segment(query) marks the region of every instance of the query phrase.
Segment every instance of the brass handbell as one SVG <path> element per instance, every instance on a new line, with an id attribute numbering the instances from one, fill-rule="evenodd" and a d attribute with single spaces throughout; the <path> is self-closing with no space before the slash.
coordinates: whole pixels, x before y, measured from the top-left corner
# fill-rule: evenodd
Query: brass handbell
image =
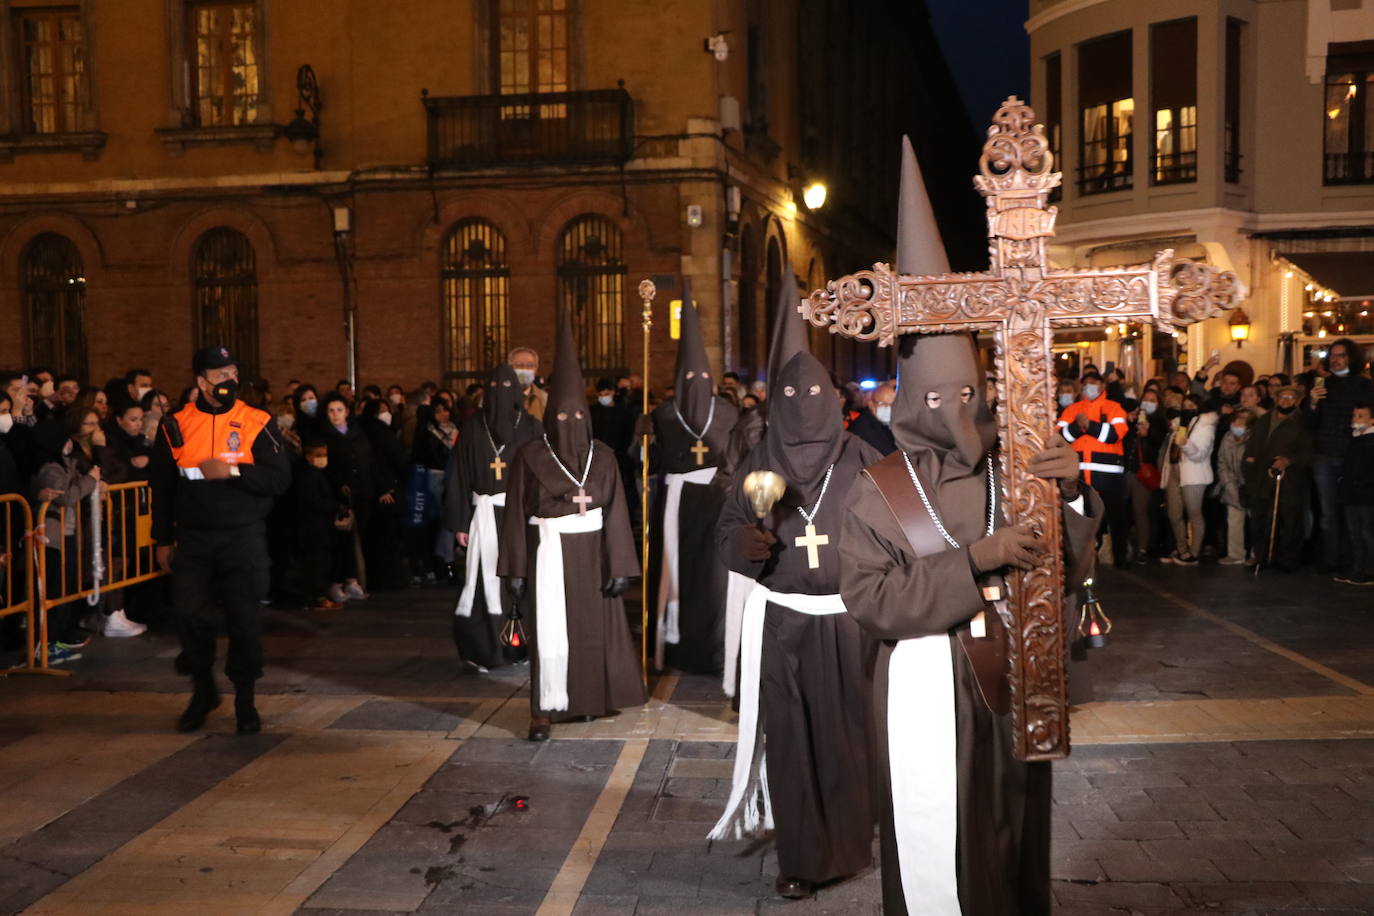
<path id="1" fill-rule="evenodd" d="M 786 481 L 781 475 L 769 470 L 751 471 L 743 480 L 743 489 L 757 517 L 761 520 L 768 516 L 776 502 L 782 497 L 786 488 Z"/>

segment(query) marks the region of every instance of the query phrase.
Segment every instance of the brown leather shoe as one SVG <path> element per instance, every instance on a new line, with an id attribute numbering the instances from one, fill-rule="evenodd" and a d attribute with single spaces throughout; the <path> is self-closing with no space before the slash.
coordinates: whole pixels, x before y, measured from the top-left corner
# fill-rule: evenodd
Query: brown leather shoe
<path id="1" fill-rule="evenodd" d="M 814 885 L 810 882 L 802 879 L 790 878 L 780 876 L 775 883 L 775 890 L 780 897 L 791 900 L 807 899 L 814 894 Z"/>
<path id="2" fill-rule="evenodd" d="M 551 732 L 551 720 L 544 718 L 536 718 L 531 720 L 528 733 L 528 740 L 538 742 L 549 740 Z"/>

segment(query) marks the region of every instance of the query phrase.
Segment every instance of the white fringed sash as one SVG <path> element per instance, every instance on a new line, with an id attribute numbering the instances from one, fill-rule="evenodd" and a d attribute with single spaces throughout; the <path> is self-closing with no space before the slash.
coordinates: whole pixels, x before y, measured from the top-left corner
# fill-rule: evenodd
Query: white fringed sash
<path id="1" fill-rule="evenodd" d="M 470 524 L 467 550 L 465 583 L 455 611 L 457 616 L 470 617 L 475 597 L 477 582 L 480 577 L 489 615 L 498 615 L 502 613 L 500 582 L 497 574 L 498 536 L 494 507 L 506 505 L 506 492 L 494 494 L 473 493 L 474 514 Z"/>
<path id="2" fill-rule="evenodd" d="M 603 527 L 602 509 L 594 508 L 584 515 L 576 514 L 550 518 L 530 517 L 529 524 L 538 527 L 540 539 L 536 557 L 536 652 L 540 671 L 539 684 L 540 708 L 550 712 L 568 709 L 567 681 L 569 652 L 562 535 L 598 531 Z"/>
<path id="3" fill-rule="evenodd" d="M 666 489 L 663 522 L 663 549 L 657 602 L 655 664 L 661 670 L 664 666 L 665 644 L 677 644 L 680 638 L 679 623 L 679 549 L 680 533 L 679 528 L 680 508 L 683 486 L 689 483 L 699 485 L 709 484 L 716 474 L 717 468 L 709 467 L 686 473 L 668 473 L 664 475 Z"/>

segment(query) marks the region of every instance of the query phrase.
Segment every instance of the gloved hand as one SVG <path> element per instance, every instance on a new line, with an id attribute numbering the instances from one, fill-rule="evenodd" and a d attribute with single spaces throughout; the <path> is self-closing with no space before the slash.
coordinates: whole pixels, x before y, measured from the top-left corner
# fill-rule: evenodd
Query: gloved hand
<path id="1" fill-rule="evenodd" d="M 610 598 L 617 598 L 622 596 L 626 590 L 628 583 L 628 579 L 623 577 L 616 577 L 607 579 L 601 590 L 603 595 Z"/>
<path id="2" fill-rule="evenodd" d="M 1030 460 L 1028 469 L 1033 476 L 1043 479 L 1053 479 L 1059 482 L 1061 495 L 1064 499 L 1071 500 L 1077 498 L 1079 490 L 1079 455 L 1062 437 L 1054 436 L 1055 444 L 1035 455 Z"/>
<path id="3" fill-rule="evenodd" d="M 987 573 L 1009 567 L 1022 570 L 1034 568 L 1045 551 L 1045 546 L 1034 532 L 1033 526 L 1027 521 L 1015 525 L 1002 528 L 992 534 L 973 543 L 969 548 L 970 561 L 978 573 Z"/>
<path id="4" fill-rule="evenodd" d="M 506 579 L 506 589 L 513 599 L 517 602 L 523 600 L 527 592 L 527 580 L 522 577 L 510 577 Z"/>
<path id="5" fill-rule="evenodd" d="M 740 530 L 738 539 L 740 553 L 747 560 L 751 562 L 761 562 L 767 560 L 771 555 L 771 549 L 778 541 L 777 537 L 772 532 L 753 526 L 743 526 Z"/>

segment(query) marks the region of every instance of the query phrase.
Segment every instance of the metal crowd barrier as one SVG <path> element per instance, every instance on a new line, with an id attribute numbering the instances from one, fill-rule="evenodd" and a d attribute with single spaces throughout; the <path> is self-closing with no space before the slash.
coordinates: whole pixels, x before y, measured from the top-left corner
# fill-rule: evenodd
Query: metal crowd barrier
<path id="1" fill-rule="evenodd" d="M 25 666 L 33 668 L 35 653 L 35 593 L 33 587 L 34 552 L 32 546 L 35 536 L 32 511 L 27 501 L 19 494 L 0 495 L 0 567 L 0 618 L 21 614 L 25 616 L 26 647 Z"/>
<path id="2" fill-rule="evenodd" d="M 21 504 L 27 525 L 26 602 L 0 608 L 0 615 L 28 612 L 26 664 L 8 669 L 8 673 L 38 673 L 65 676 L 70 672 L 49 667 L 48 653 L 49 638 L 48 615 L 53 608 L 83 600 L 95 605 L 100 596 L 164 576 L 166 571 L 157 568 L 152 534 L 151 489 L 146 481 L 109 485 L 99 502 L 99 516 L 93 519 L 92 502 L 88 498 L 70 507 L 46 500 L 32 516 L 23 500 L 15 496 L 1 498 Z M 47 538 L 44 523 L 53 522 L 61 537 Z M 93 561 L 99 555 L 103 573 L 97 581 Z"/>

